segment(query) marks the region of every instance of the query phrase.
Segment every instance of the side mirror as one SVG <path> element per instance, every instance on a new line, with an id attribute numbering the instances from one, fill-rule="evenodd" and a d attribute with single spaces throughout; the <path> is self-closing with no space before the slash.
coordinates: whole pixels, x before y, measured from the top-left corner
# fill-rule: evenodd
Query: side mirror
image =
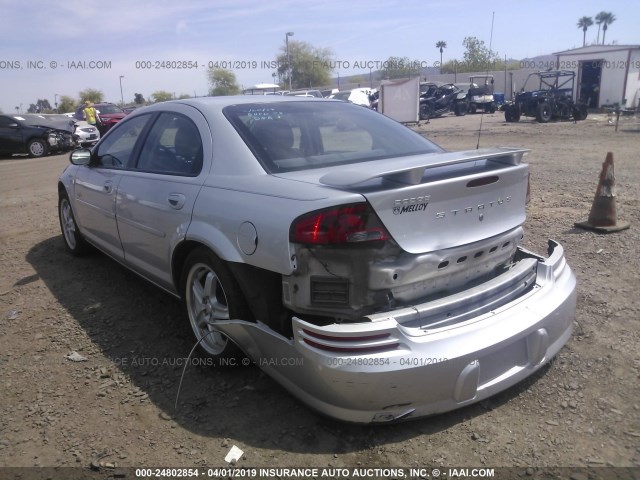
<path id="1" fill-rule="evenodd" d="M 74 165 L 89 165 L 91 158 L 91 151 L 88 149 L 78 149 L 71 152 L 70 157 L 70 162 Z"/>
<path id="2" fill-rule="evenodd" d="M 17 123 L 12 123 L 8 125 L 8 128 L 17 129 L 21 128 L 19 127 L 21 126 Z"/>

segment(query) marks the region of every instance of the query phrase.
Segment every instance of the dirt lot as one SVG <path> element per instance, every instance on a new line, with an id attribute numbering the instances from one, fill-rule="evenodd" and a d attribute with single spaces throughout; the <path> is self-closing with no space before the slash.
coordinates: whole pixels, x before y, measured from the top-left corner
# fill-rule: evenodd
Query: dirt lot
<path id="1" fill-rule="evenodd" d="M 121 466 L 172 467 L 219 466 L 233 444 L 245 451 L 238 466 L 305 467 L 391 467 L 517 467 L 521 475 L 534 475 L 550 466 L 640 467 L 640 173 L 640 119 L 624 119 L 617 134 L 604 116 L 592 116 L 585 122 L 539 124 L 529 121 L 506 125 L 500 113 L 484 116 L 481 146 L 523 146 L 531 149 L 532 186 L 525 246 L 544 254 L 548 237 L 560 241 L 579 282 L 577 321 L 573 337 L 550 366 L 533 378 L 483 403 L 428 419 L 382 427 L 356 426 L 330 421 L 312 412 L 254 367 L 188 369 L 177 410 L 174 405 L 182 363 L 192 345 L 177 302 L 98 253 L 76 260 L 65 252 L 58 227 L 56 178 L 67 163 L 67 155 L 36 159 L 0 159 L 0 439 L 0 466 L 87 466 L 96 461 Z M 632 223 L 630 230 L 606 236 L 575 229 L 573 223 L 587 218 L 603 160 L 609 150 L 615 155 L 619 218 Z M 476 146 L 480 115 L 436 119 L 418 129 L 448 149 L 470 149 Z M 64 357 L 74 350 L 87 359 L 75 363 Z M 571 475 L 574 479 L 588 478 L 585 472 Z"/>

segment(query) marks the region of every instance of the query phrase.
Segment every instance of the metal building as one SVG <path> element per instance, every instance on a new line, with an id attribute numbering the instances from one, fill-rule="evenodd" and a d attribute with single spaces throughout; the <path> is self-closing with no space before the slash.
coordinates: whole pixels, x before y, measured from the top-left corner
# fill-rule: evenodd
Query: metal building
<path id="1" fill-rule="evenodd" d="M 561 70 L 573 70 L 576 74 L 576 80 L 574 88 L 574 98 L 584 102 L 591 108 L 595 108 L 618 105 L 628 109 L 638 109 L 640 101 L 640 45 L 593 45 L 554 53 L 557 60 L 557 68 Z"/>

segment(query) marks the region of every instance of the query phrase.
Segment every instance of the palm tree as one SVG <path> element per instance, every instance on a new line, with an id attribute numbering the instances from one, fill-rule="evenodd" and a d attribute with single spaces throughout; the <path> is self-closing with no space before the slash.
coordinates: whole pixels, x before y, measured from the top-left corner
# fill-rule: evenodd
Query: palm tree
<path id="1" fill-rule="evenodd" d="M 601 20 L 603 24 L 603 44 L 604 46 L 606 33 L 608 26 L 616 20 L 615 16 L 610 12 L 601 12 L 601 13 L 605 14 L 601 16 Z"/>
<path id="2" fill-rule="evenodd" d="M 606 16 L 607 12 L 602 11 L 595 16 L 595 21 L 598 26 L 597 44 L 599 44 L 599 37 L 600 33 L 601 25 L 603 22 L 603 17 Z"/>
<path id="3" fill-rule="evenodd" d="M 593 21 L 592 17 L 582 16 L 579 20 L 577 24 L 577 27 L 582 29 L 583 31 L 583 47 L 586 46 L 586 34 L 588 27 L 592 26 L 593 25 Z"/>
<path id="4" fill-rule="evenodd" d="M 442 67 L 442 59 L 443 49 L 448 47 L 445 41 L 438 41 L 436 44 L 436 48 L 439 48 L 440 54 L 440 70 Z"/>

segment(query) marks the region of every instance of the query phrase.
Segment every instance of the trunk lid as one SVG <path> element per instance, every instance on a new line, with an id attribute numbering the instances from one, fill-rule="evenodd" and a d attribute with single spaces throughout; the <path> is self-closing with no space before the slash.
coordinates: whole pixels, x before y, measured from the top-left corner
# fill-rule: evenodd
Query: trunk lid
<path id="1" fill-rule="evenodd" d="M 326 171 L 315 180 L 322 185 L 361 194 L 366 198 L 396 242 L 406 251 L 413 254 L 440 250 L 474 242 L 494 236 L 521 225 L 525 219 L 525 204 L 528 180 L 528 166 L 520 162 L 527 149 L 497 148 L 456 152 L 438 153 L 355 164 Z"/>

